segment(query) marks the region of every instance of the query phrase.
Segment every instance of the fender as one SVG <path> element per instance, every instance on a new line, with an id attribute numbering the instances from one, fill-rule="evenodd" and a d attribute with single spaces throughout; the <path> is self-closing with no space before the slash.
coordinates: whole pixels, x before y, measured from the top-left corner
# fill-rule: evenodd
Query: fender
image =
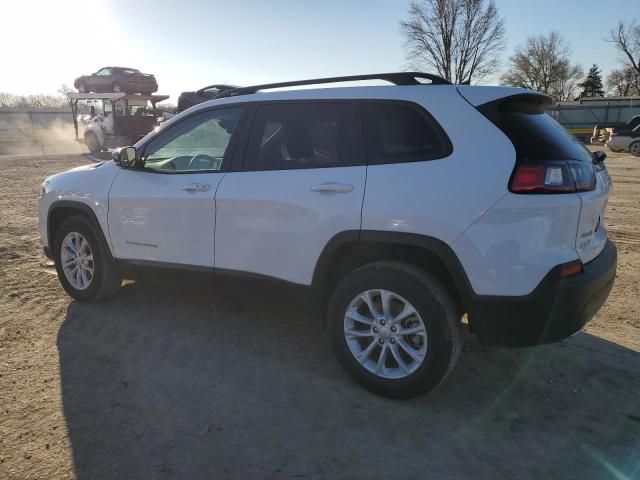
<path id="1" fill-rule="evenodd" d="M 76 210 L 85 214 L 90 220 L 96 229 L 96 233 L 100 234 L 109 253 L 113 256 L 113 253 L 110 246 L 110 242 L 107 241 L 107 235 L 103 231 L 101 226 L 94 211 L 85 203 L 67 200 L 59 200 L 52 203 L 49 208 L 47 215 L 47 235 L 49 250 L 52 248 L 54 239 L 52 228 L 52 216 L 55 212 L 57 210 L 63 209 Z M 52 252 L 50 251 L 47 257 L 52 258 Z"/>
<path id="2" fill-rule="evenodd" d="M 341 232 L 332 237 L 323 250 L 315 267 L 312 283 L 315 291 L 321 291 L 328 280 L 334 258 L 341 248 L 349 244 L 378 244 L 410 246 L 422 249 L 432 254 L 441 260 L 454 283 L 456 289 L 465 307 L 469 308 L 473 305 L 475 294 L 464 269 L 451 247 L 441 240 L 425 235 L 401 232 L 366 230 Z"/>

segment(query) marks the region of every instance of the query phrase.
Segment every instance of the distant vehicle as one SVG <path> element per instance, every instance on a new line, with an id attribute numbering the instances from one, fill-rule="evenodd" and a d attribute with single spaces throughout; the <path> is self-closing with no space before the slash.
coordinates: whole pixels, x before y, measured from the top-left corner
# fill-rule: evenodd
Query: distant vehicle
<path id="1" fill-rule="evenodd" d="M 606 145 L 611 137 L 616 136 L 628 136 L 636 127 L 640 126 L 640 115 L 636 115 L 626 122 L 611 122 L 598 124 L 594 127 L 593 134 L 591 138 L 591 144 L 602 145 Z M 612 151 L 623 151 L 611 148 Z M 617 142 L 613 142 L 613 145 L 617 145 Z"/>
<path id="2" fill-rule="evenodd" d="M 77 105 L 79 101 L 85 101 L 91 105 L 91 114 L 85 124 L 82 138 L 90 151 L 95 154 L 106 148 L 115 148 L 134 143 L 156 128 L 164 119 L 165 113 L 156 108 L 157 103 L 167 99 L 168 95 L 144 95 L 120 93 L 103 93 L 99 94 L 81 93 L 73 93 L 68 95 L 72 101 L 72 114 L 77 141 L 79 141 Z M 95 108 L 97 104 L 100 111 Z"/>
<path id="3" fill-rule="evenodd" d="M 238 87 L 222 84 L 218 84 L 205 87 L 193 92 L 184 92 L 180 94 L 178 101 L 178 112 L 185 110 L 197 104 L 213 99 L 220 93 L 227 90 L 233 89 Z"/>
<path id="4" fill-rule="evenodd" d="M 75 88 L 81 93 L 89 93 L 93 92 L 100 93 L 135 93 L 150 94 L 158 90 L 158 84 L 153 74 L 143 74 L 138 69 L 119 67 L 105 67 L 92 74 L 78 77 L 74 82 Z"/>
<path id="5" fill-rule="evenodd" d="M 637 126 L 631 131 L 612 132 L 605 146 L 614 152 L 618 152 L 627 151 L 636 157 L 640 157 L 640 121 Z M 634 117 L 640 120 L 640 115 L 639 117 Z"/>

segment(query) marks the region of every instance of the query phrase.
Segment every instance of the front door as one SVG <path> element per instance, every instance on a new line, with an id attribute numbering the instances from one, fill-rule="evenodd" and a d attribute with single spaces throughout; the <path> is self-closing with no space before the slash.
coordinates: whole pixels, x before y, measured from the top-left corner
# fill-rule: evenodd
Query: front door
<path id="1" fill-rule="evenodd" d="M 141 164 L 133 168 L 123 169 L 116 177 L 110 191 L 108 220 L 110 238 L 116 257 L 120 259 L 205 267 L 212 268 L 214 260 L 215 192 L 230 161 L 230 144 L 242 111 L 242 107 L 229 107 L 209 110 L 191 115 L 172 125 L 150 141 L 139 155 Z"/>
<path id="2" fill-rule="evenodd" d="M 215 264 L 216 270 L 230 270 L 273 277 L 300 284 L 310 284 L 316 263 L 323 249 L 334 235 L 344 231 L 357 232 L 360 228 L 366 169 L 354 126 L 356 117 L 353 104 L 336 102 L 284 102 L 257 105 L 241 171 L 228 172 L 220 184 L 216 197 L 217 214 Z"/>

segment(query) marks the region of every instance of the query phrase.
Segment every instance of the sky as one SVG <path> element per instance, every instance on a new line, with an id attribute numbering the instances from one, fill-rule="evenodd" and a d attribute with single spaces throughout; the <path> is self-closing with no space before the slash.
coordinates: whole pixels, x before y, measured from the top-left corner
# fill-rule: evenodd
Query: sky
<path id="1" fill-rule="evenodd" d="M 72 86 L 75 78 L 109 65 L 133 67 L 156 75 L 160 93 L 169 94 L 174 104 L 180 92 L 218 83 L 244 85 L 331 76 L 404 70 L 406 63 L 399 21 L 406 18 L 409 0 L 329 0 L 313 1 L 291 0 L 179 0 L 9 0 L 2 7 L 1 49 L 4 68 L 0 69 L 0 91 L 21 94 L 44 93 L 54 95 L 63 83 Z M 515 48 L 532 35 L 558 30 L 571 45 L 573 61 L 586 70 L 596 62 L 605 73 L 616 67 L 621 59 L 613 46 L 603 39 L 619 20 L 640 19 L 640 2 L 636 0 L 580 0 L 496 0 L 499 11 L 506 21 L 507 47 L 503 55 L 503 68 Z M 500 71 L 494 76 L 483 83 L 497 83 Z"/>

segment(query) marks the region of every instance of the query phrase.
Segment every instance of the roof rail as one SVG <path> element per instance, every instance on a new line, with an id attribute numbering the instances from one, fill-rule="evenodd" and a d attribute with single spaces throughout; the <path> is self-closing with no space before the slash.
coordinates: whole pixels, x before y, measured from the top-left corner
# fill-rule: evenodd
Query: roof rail
<path id="1" fill-rule="evenodd" d="M 428 73 L 416 72 L 396 72 L 392 73 L 370 74 L 302 80 L 242 87 L 223 91 L 218 94 L 215 98 L 223 98 L 232 96 L 253 94 L 260 90 L 309 85 L 369 80 L 383 80 L 398 85 L 424 85 L 418 79 L 430 80 L 432 85 L 448 85 L 452 83 L 437 75 Z"/>

